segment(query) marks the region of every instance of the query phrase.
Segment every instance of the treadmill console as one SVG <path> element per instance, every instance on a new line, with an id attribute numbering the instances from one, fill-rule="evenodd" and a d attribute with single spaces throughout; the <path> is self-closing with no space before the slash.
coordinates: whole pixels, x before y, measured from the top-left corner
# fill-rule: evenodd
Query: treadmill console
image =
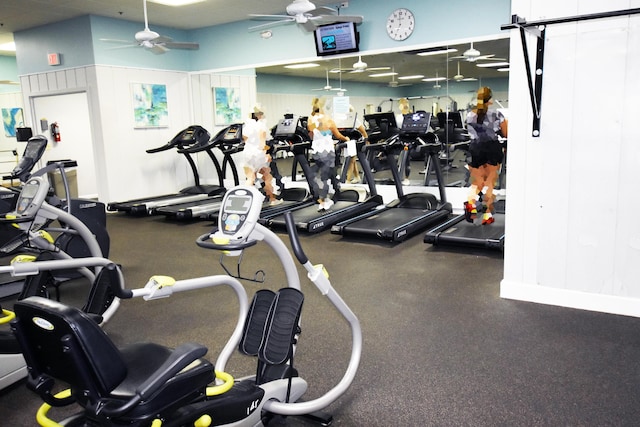
<path id="1" fill-rule="evenodd" d="M 15 214 L 22 217 L 34 217 L 44 201 L 47 195 L 49 188 L 48 183 L 45 182 L 43 177 L 39 176 L 29 179 L 23 186 L 17 201 L 15 210 Z"/>
<path id="2" fill-rule="evenodd" d="M 221 142 L 235 144 L 242 142 L 242 124 L 232 124 L 223 130 L 217 137 Z"/>
<path id="3" fill-rule="evenodd" d="M 176 135 L 172 141 L 177 145 L 188 146 L 198 143 L 208 142 L 210 136 L 209 132 L 201 126 L 190 126 L 185 129 Z"/>
<path id="4" fill-rule="evenodd" d="M 243 241 L 247 239 L 253 230 L 259 218 L 262 206 L 265 197 L 255 187 L 237 186 L 228 191 L 225 195 L 221 205 L 218 217 L 218 230 L 210 236 L 215 243 L 231 243 Z"/>
<path id="5" fill-rule="evenodd" d="M 404 115 L 404 118 L 400 132 L 403 135 L 411 134 L 412 135 L 425 135 L 429 130 L 431 118 L 431 114 L 424 111 L 416 111 L 418 112 L 411 113 Z"/>
<path id="6" fill-rule="evenodd" d="M 292 138 L 296 134 L 296 130 L 298 126 L 298 116 L 293 116 L 289 117 L 285 117 L 279 121 L 276 127 L 274 138 Z"/>

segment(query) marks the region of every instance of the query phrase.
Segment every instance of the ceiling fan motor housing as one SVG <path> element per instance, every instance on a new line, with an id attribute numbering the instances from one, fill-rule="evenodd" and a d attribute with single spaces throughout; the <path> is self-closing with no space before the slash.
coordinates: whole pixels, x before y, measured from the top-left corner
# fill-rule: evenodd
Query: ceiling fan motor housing
<path id="1" fill-rule="evenodd" d="M 310 12 L 316 8 L 314 4 L 307 0 L 295 0 L 285 8 L 288 15 L 302 15 L 306 13 Z"/>

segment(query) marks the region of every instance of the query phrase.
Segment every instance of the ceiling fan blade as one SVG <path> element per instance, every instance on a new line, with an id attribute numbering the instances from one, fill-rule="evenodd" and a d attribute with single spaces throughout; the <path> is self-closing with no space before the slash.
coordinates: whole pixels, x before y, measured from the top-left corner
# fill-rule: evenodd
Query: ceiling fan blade
<path id="1" fill-rule="evenodd" d="M 359 24 L 363 22 L 363 16 L 359 15 L 336 15 L 338 16 L 334 16 L 335 22 L 353 22 L 357 24 Z"/>
<path id="2" fill-rule="evenodd" d="M 274 21 L 254 26 L 248 28 L 249 31 L 260 31 L 278 26 L 283 25 L 290 24 L 296 21 L 294 20 L 296 19 L 283 19 L 279 21 Z"/>
<path id="3" fill-rule="evenodd" d="M 493 56 L 495 55 L 485 55 L 475 59 L 477 60 L 475 61 L 507 61 L 507 59 L 505 58 L 497 58 Z"/>
<path id="4" fill-rule="evenodd" d="M 381 67 L 370 67 L 366 68 L 366 71 L 380 71 L 389 70 L 392 68 L 388 66 L 383 66 Z"/>
<path id="5" fill-rule="evenodd" d="M 165 42 L 167 43 L 162 43 L 162 45 L 170 49 L 195 50 L 199 50 L 199 44 L 194 42 Z"/>
<path id="6" fill-rule="evenodd" d="M 151 48 L 147 48 L 147 50 L 148 50 L 155 54 L 163 54 L 169 51 L 169 49 L 163 45 L 161 44 L 154 44 Z"/>
<path id="7" fill-rule="evenodd" d="M 300 23 L 298 24 L 306 30 L 306 31 L 311 32 L 315 30 L 317 26 L 315 19 L 316 18 L 310 18 L 305 22 Z"/>
<path id="8" fill-rule="evenodd" d="M 321 15 L 317 16 L 312 16 L 308 18 L 309 21 L 313 21 L 316 25 L 322 25 L 336 23 L 349 22 L 353 22 L 357 24 L 362 23 L 364 17 L 353 15 Z"/>
<path id="9" fill-rule="evenodd" d="M 111 39 L 101 38 L 100 41 L 110 43 L 114 43 L 131 44 L 132 42 L 133 41 L 129 40 Z"/>
<path id="10" fill-rule="evenodd" d="M 247 16 L 249 16 L 254 20 L 285 20 L 283 19 L 289 20 L 294 18 L 288 15 L 281 15 L 259 14 L 250 14 Z"/>
<path id="11" fill-rule="evenodd" d="M 324 6 L 320 6 L 322 7 L 317 7 L 314 9 L 308 12 L 308 15 L 312 16 L 327 15 L 337 15 L 338 11 L 332 8 Z"/>

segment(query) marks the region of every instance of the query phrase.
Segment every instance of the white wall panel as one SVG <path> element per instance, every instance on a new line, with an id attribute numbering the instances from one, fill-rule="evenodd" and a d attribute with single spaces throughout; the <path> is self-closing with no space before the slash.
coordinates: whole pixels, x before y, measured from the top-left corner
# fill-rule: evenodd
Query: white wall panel
<path id="1" fill-rule="evenodd" d="M 640 154 L 635 133 L 637 117 L 636 99 L 640 89 L 635 77 L 640 72 L 638 25 L 640 17 L 636 15 L 568 24 L 553 24 L 547 27 L 545 52 L 541 134 L 539 138 L 531 137 L 531 108 L 518 32 L 513 30 L 510 82 L 509 201 L 506 233 L 508 237 L 505 250 L 505 274 L 500 293 L 505 297 L 601 311 L 640 316 L 640 290 L 635 267 L 640 260 L 640 227 L 634 213 L 640 211 L 640 199 L 633 196 L 637 191 L 635 177 Z M 569 2 L 513 0 L 512 13 L 533 20 L 577 15 L 630 8 L 633 2 L 617 1 L 606 3 L 591 1 Z M 530 50 L 535 49 L 535 37 L 527 35 Z"/>

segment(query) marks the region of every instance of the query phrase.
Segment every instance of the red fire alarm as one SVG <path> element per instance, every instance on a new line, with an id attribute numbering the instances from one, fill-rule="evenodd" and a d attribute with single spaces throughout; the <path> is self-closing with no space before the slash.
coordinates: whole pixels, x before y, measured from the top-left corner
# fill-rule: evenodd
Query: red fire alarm
<path id="1" fill-rule="evenodd" d="M 52 66 L 60 65 L 60 54 L 58 53 L 49 53 L 48 56 L 48 63 L 51 67 Z"/>

